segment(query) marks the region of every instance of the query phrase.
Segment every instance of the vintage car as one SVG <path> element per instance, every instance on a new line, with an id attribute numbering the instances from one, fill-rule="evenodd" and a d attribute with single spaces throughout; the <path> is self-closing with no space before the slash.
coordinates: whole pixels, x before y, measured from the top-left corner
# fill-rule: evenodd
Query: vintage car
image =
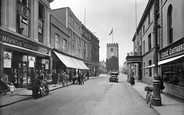
<path id="1" fill-rule="evenodd" d="M 118 77 L 119 73 L 117 72 L 111 72 L 110 75 L 109 82 L 118 82 Z"/>

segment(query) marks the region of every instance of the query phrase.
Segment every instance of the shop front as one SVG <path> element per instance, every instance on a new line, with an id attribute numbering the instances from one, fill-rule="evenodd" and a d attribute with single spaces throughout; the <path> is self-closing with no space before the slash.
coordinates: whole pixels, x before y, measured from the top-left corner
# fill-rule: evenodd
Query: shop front
<path id="1" fill-rule="evenodd" d="M 1 58 L 1 62 L 0 69 L 1 69 L 0 73 L 2 81 L 4 78 L 2 77 L 8 76 L 8 81 L 12 82 L 17 87 L 26 87 L 32 82 L 30 81 L 34 78 L 36 71 L 37 73 L 49 71 L 50 69 L 50 62 L 51 58 L 50 54 L 51 48 L 49 48 L 43 45 L 33 41 L 29 40 L 27 39 L 29 38 L 22 38 L 21 36 L 12 34 L 10 33 L 5 32 L 0 34 L 0 46 L 1 50 L 0 54 Z"/>
<path id="2" fill-rule="evenodd" d="M 173 95 L 183 98 L 184 98 L 184 38 L 183 38 L 178 41 L 165 48 L 160 51 L 161 61 L 157 63 L 159 64 L 157 65 L 161 65 L 160 67 L 162 75 L 161 74 L 165 87 L 165 89 L 164 90 L 172 94 Z"/>

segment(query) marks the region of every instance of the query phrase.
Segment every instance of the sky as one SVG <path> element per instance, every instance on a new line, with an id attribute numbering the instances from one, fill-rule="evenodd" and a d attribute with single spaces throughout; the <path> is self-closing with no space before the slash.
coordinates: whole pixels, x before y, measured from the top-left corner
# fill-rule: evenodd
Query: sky
<path id="1" fill-rule="evenodd" d="M 107 43 L 118 43 L 119 45 L 119 65 L 123 67 L 123 64 L 126 60 L 127 53 L 133 51 L 133 44 L 132 39 L 136 29 L 136 25 L 139 25 L 138 24 L 148 2 L 148 0 L 53 0 L 55 1 L 50 4 L 51 9 L 55 9 L 65 7 L 70 7 L 70 8 L 75 15 L 100 41 L 99 46 L 100 44 L 100 61 L 106 61 L 106 53 Z M 111 35 L 108 34 L 110 33 L 113 28 L 113 38 L 111 33 Z M 135 6 L 137 6 L 137 13 L 135 13 Z M 136 20 L 137 20 L 137 24 L 136 24 Z M 137 3 L 137 5 L 134 4 Z"/>

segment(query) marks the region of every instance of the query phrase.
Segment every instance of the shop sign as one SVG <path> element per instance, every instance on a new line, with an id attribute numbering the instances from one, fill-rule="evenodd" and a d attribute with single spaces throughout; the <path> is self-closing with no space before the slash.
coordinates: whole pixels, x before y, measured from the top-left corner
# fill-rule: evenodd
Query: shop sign
<path id="1" fill-rule="evenodd" d="M 34 68 L 35 57 L 31 56 L 28 56 L 29 66 L 30 68 Z"/>
<path id="2" fill-rule="evenodd" d="M 3 55 L 4 59 L 4 68 L 11 68 L 11 61 L 12 57 L 11 52 L 8 52 L 4 51 L 4 57 Z"/>
<path id="3" fill-rule="evenodd" d="M 8 43 L 14 45 L 25 48 L 30 49 L 36 51 L 38 51 L 38 47 L 29 43 L 23 41 L 13 38 L 3 35 L 2 36 L 2 42 Z"/>
<path id="4" fill-rule="evenodd" d="M 43 54 L 48 54 L 49 53 L 48 49 L 42 47 L 38 47 L 38 52 L 45 53 Z"/>
<path id="5" fill-rule="evenodd" d="M 184 43 L 180 44 L 171 48 L 167 48 L 169 49 L 163 51 L 161 54 L 161 58 L 163 58 L 177 53 L 184 51 Z"/>

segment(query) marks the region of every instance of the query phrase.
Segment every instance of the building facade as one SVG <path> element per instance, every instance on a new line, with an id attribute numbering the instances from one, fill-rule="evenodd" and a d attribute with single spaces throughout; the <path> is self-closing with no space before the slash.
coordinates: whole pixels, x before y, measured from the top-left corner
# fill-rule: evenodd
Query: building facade
<path id="1" fill-rule="evenodd" d="M 154 28 L 157 32 L 157 36 L 158 62 L 158 72 L 163 82 L 165 87 L 165 91 L 182 98 L 184 97 L 184 87 L 183 82 L 184 78 L 183 63 L 183 50 L 184 26 L 183 22 L 184 18 L 184 14 L 182 13 L 184 10 L 184 1 L 182 0 L 175 1 L 171 0 L 159 0 L 158 9 L 158 13 L 156 17 L 154 15 L 155 11 L 154 6 L 154 0 L 149 0 L 145 10 L 140 21 L 135 34 L 133 38 L 134 48 L 133 55 L 127 55 L 126 60 L 127 58 L 129 69 L 128 79 L 132 74 L 131 68 L 133 68 L 135 76 L 140 76 L 139 79 L 149 84 L 152 84 L 154 75 L 154 66 L 155 68 L 154 59 L 155 59 L 154 55 L 155 45 L 154 46 L 155 40 L 155 33 Z M 155 23 L 155 18 L 157 24 L 156 29 L 154 25 Z M 138 64 L 140 66 L 134 66 Z"/>
<path id="2" fill-rule="evenodd" d="M 34 73 L 37 72 L 49 71 L 51 66 L 50 65 L 51 48 L 50 45 L 50 26 L 49 28 L 50 22 L 50 2 L 53 2 L 53 0 L 33 0 L 35 1 L 29 0 L 1 0 L 0 17 L 1 18 L 0 33 L 0 75 L 2 80 L 5 79 L 14 83 L 16 87 L 26 87 L 31 81 L 34 77 Z"/>
<path id="3" fill-rule="evenodd" d="M 88 66 L 89 72 L 90 72 L 92 76 L 98 69 L 99 61 L 99 42 L 98 38 L 91 33 L 77 18 L 69 7 L 63 7 L 65 8 L 55 9 L 51 11 L 51 12 L 54 17 L 63 25 L 68 29 L 69 36 L 68 43 L 68 50 L 67 54 L 71 56 L 71 57 L 81 61 L 85 63 L 84 64 Z M 96 57 L 92 57 L 93 53 L 95 56 Z M 95 48 L 95 54 L 93 52 Z M 94 71 L 95 69 L 96 71 Z"/>

